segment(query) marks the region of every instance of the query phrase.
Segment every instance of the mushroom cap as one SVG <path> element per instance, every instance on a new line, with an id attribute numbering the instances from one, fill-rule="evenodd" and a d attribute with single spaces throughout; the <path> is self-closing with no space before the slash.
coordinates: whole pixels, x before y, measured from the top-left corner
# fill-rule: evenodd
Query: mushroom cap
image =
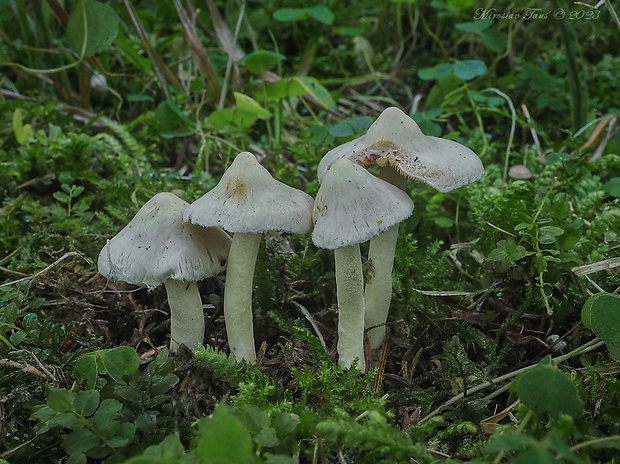
<path id="1" fill-rule="evenodd" d="M 184 209 L 190 204 L 170 193 L 164 192 L 155 195 L 142 207 L 131 221 L 114 237 L 108 241 L 101 251 L 98 258 L 98 269 L 101 274 L 111 280 L 152 287 L 159 285 L 169 279 L 192 282 L 215 275 L 224 270 L 232 239 L 222 229 L 212 228 L 207 229 L 183 222 L 182 217 Z"/>
<path id="2" fill-rule="evenodd" d="M 312 227 L 311 215 L 314 199 L 306 193 L 275 180 L 264 167 L 259 164 L 255 156 L 249 152 L 241 152 L 235 159 L 215 187 L 193 203 L 186 210 L 182 218 L 186 221 L 206 227 L 220 227 L 230 232 L 258 234 L 269 231 L 278 231 L 304 234 L 309 232 Z"/>
<path id="3" fill-rule="evenodd" d="M 311 240 L 318 248 L 335 249 L 364 242 L 408 218 L 412 213 L 414 206 L 412 201 L 406 193 L 397 187 L 375 176 L 346 157 L 335 161 L 325 176 L 317 194 L 313 212 L 314 227 Z"/>
<path id="4" fill-rule="evenodd" d="M 510 167 L 508 174 L 511 178 L 518 180 L 523 180 L 532 179 L 533 175 L 527 166 L 522 164 L 518 164 Z"/>
<path id="5" fill-rule="evenodd" d="M 395 169 L 403 176 L 409 179 L 423 182 L 442 192 L 447 192 L 477 180 L 483 175 L 484 169 L 480 159 L 473 151 L 461 144 L 450 140 L 424 135 L 413 119 L 396 107 L 388 107 L 381 114 L 364 135 L 331 150 L 324 156 L 319 165 L 318 176 L 321 181 L 334 161 L 339 158 L 346 157 L 365 167 L 376 165 L 383 166 L 388 164 Z"/>

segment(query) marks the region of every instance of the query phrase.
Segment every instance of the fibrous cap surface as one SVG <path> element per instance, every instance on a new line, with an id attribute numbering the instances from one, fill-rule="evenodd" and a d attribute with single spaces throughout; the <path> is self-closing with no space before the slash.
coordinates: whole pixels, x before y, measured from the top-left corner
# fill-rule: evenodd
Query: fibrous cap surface
<path id="1" fill-rule="evenodd" d="M 313 211 L 314 228 L 312 235 L 313 243 L 320 248 L 335 249 L 364 242 L 406 219 L 413 212 L 413 202 L 405 192 L 391 184 L 378 178 L 347 158 L 342 158 L 335 161 L 325 176 L 318 192 Z"/>
<path id="2" fill-rule="evenodd" d="M 235 159 L 216 186 L 188 207 L 183 220 L 206 227 L 220 227 L 232 233 L 252 233 L 256 234 L 271 231 L 299 233 L 308 233 L 312 227 L 311 215 L 313 202 L 312 197 L 304 192 L 284 184 L 274 179 L 266 169 L 260 165 L 253 154 L 249 152 L 242 152 Z"/>
<path id="3" fill-rule="evenodd" d="M 395 169 L 403 176 L 409 179 L 426 183 L 441 192 L 446 192 L 478 180 L 484 173 L 482 162 L 473 151 L 461 144 L 450 140 L 424 135 L 414 120 L 397 108 L 392 107 L 385 109 L 364 135 L 331 150 L 324 156 L 319 165 L 318 174 L 320 182 L 335 160 L 341 158 L 349 158 L 359 165 L 366 167 L 377 165 L 382 166 L 389 165 Z"/>
<path id="4" fill-rule="evenodd" d="M 182 217 L 188 203 L 170 193 L 165 192 L 157 194 L 146 203 L 129 223 L 113 238 L 108 241 L 101 251 L 98 258 L 98 269 L 101 274 L 111 280 L 152 287 L 159 285 L 169 279 L 184 281 L 197 281 L 217 274 L 224 270 L 231 241 L 230 237 L 222 230 L 217 228 L 204 228 L 183 222 Z"/>

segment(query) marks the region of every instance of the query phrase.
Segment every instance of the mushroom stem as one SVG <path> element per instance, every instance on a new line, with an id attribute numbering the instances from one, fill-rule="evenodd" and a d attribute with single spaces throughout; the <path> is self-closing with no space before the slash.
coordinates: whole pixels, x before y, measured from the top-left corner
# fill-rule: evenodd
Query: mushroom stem
<path id="1" fill-rule="evenodd" d="M 196 344 L 203 343 L 205 330 L 205 321 L 200 294 L 196 283 L 192 282 L 185 282 L 171 279 L 167 279 L 164 283 L 168 298 L 168 304 L 170 308 L 171 329 L 170 350 L 175 353 L 182 343 L 190 349 L 194 348 Z"/>
<path id="2" fill-rule="evenodd" d="M 372 267 L 373 272 L 366 285 L 364 298 L 365 302 L 365 325 L 366 329 L 374 327 L 367 332 L 372 350 L 380 347 L 384 340 L 386 329 L 385 325 L 388 316 L 392 295 L 392 273 L 399 227 L 398 223 L 370 240 L 368 260 Z M 380 178 L 404 190 L 406 186 L 406 179 L 390 166 L 383 166 L 380 172 Z"/>
<path id="3" fill-rule="evenodd" d="M 365 302 L 365 326 L 368 330 L 368 335 L 371 348 L 375 349 L 381 346 L 385 337 L 386 329 L 385 325 L 387 320 L 392 294 L 392 273 L 399 225 L 395 225 L 384 232 L 371 239 L 369 247 L 368 260 L 371 265 L 372 274 L 367 280 L 364 298 Z"/>
<path id="4" fill-rule="evenodd" d="M 364 342 L 364 316 L 363 277 L 361 257 L 359 244 L 334 249 L 338 310 L 338 340 L 337 349 L 339 356 L 339 365 L 350 368 L 357 360 L 357 367 L 362 373 L 365 369 Z"/>
<path id="5" fill-rule="evenodd" d="M 256 361 L 256 353 L 254 341 L 252 306 L 252 296 L 254 271 L 261 240 L 261 234 L 234 233 L 228 258 L 224 296 L 224 315 L 229 347 L 238 363 L 242 360 L 252 363 Z"/>

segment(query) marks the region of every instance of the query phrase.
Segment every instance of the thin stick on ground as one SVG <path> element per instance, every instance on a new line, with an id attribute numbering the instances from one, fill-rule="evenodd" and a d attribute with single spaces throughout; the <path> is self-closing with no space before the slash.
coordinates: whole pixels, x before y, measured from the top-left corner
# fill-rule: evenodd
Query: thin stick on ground
<path id="1" fill-rule="evenodd" d="M 16 369 L 21 371 L 27 374 L 36 376 L 44 379 L 49 381 L 53 381 L 55 380 L 43 372 L 31 365 L 26 363 L 21 363 L 14 361 L 6 359 L 0 359 L 0 368 L 7 368 Z"/>
<path id="2" fill-rule="evenodd" d="M 49 271 L 64 261 L 69 258 L 77 256 L 83 256 L 77 252 L 69 252 L 66 253 L 47 267 L 30 276 L 27 276 L 13 281 L 0 284 L 0 288 L 7 286 L 14 285 L 23 281 L 32 280 L 36 279 Z"/>
<path id="3" fill-rule="evenodd" d="M 422 424 L 426 422 L 430 419 L 438 415 L 446 409 L 454 404 L 471 395 L 486 389 L 497 384 L 515 377 L 521 373 L 531 369 L 538 364 L 531 364 L 531 365 L 521 368 L 475 386 L 449 399 L 418 422 L 418 424 Z M 597 338 L 594 339 L 580 346 L 568 353 L 551 359 L 556 363 L 560 363 L 575 356 L 595 350 L 604 345 L 604 342 Z"/>

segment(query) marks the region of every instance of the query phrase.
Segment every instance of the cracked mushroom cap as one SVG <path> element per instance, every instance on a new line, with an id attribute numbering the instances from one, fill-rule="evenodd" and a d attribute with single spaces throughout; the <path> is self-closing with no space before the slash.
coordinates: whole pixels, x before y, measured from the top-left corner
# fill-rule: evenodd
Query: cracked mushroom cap
<path id="1" fill-rule="evenodd" d="M 182 221 L 183 212 L 189 204 L 171 193 L 163 192 L 155 195 L 142 207 L 131 221 L 114 237 L 108 241 L 101 251 L 98 258 L 98 269 L 101 274 L 111 280 L 152 287 L 162 284 L 168 279 L 190 282 L 194 282 L 223 272 L 230 247 L 231 239 L 223 230 L 215 228 L 202 228 Z"/>
<path id="2" fill-rule="evenodd" d="M 312 197 L 306 193 L 275 180 L 266 169 L 259 164 L 255 156 L 249 152 L 241 152 L 235 159 L 216 186 L 188 207 L 183 216 L 183 220 L 206 227 L 219 227 L 233 233 L 246 233 L 257 234 L 269 231 L 277 231 L 304 234 L 309 232 L 312 227 L 311 213 L 314 201 Z"/>
<path id="3" fill-rule="evenodd" d="M 410 216 L 414 207 L 413 202 L 406 193 L 397 187 L 375 176 L 346 157 L 336 160 L 326 174 L 317 195 L 313 211 L 314 227 L 311 240 L 319 248 L 334 249 L 365 242 L 389 228 L 401 222 Z"/>
<path id="4" fill-rule="evenodd" d="M 414 120 L 397 108 L 392 107 L 385 109 L 364 135 L 331 150 L 324 156 L 319 165 L 318 172 L 321 181 L 332 164 L 337 159 L 345 157 L 366 168 L 375 165 L 383 166 L 388 165 L 395 169 L 403 176 L 409 179 L 426 183 L 441 192 L 447 192 L 477 180 L 484 174 L 484 168 L 479 158 L 473 151 L 461 144 L 450 140 L 424 135 Z"/>

